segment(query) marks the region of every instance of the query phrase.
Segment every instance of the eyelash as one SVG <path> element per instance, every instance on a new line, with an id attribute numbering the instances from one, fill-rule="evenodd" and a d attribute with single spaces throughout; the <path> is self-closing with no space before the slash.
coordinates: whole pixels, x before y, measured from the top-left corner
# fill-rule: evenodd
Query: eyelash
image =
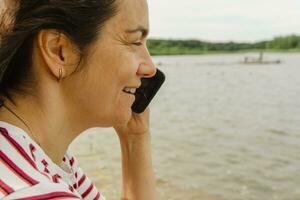
<path id="1" fill-rule="evenodd" d="M 144 45 L 143 44 L 142 42 L 136 42 L 134 43 L 133 44 L 133 45 L 140 46 Z"/>

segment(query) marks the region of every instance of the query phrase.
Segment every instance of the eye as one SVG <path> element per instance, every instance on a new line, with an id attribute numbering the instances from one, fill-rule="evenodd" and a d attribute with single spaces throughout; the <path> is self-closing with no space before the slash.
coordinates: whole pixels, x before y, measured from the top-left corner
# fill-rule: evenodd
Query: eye
<path id="1" fill-rule="evenodd" d="M 138 46 L 142 46 L 144 44 L 141 42 L 136 42 L 131 44 L 134 44 L 132 45 Z"/>

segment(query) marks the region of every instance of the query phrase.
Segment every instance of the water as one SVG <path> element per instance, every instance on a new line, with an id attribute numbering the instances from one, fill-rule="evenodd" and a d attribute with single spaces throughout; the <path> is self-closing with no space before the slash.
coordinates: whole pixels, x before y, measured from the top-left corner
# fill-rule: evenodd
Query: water
<path id="1" fill-rule="evenodd" d="M 300 54 L 266 54 L 266 59 L 280 59 L 284 62 L 280 64 L 258 65 L 246 65 L 238 63 L 247 54 L 190 56 L 154 57 L 154 60 L 165 73 L 167 77 L 166 82 L 151 105 L 153 145 L 153 157 L 159 191 L 162 199 L 178 200 L 183 199 L 196 200 L 200 199 L 219 200 L 255 200 L 259 199 L 278 200 L 295 200 L 300 199 L 300 151 L 299 147 L 300 141 Z M 119 199 L 120 189 L 120 165 L 119 146 L 117 138 L 112 129 L 91 129 L 81 136 L 72 147 L 78 156 L 83 168 L 102 190 L 109 199 Z M 89 160 L 96 160 L 92 164 Z"/>

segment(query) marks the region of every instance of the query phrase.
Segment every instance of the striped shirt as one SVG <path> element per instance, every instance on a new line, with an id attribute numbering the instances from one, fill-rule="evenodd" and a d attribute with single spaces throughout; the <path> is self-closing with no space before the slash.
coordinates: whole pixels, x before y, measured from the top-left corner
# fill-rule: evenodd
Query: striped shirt
<path id="1" fill-rule="evenodd" d="M 73 200 L 77 199 L 92 200 L 106 200 L 98 190 L 77 164 L 76 158 L 67 149 L 67 151 L 60 166 L 56 165 L 34 141 L 29 136 L 24 130 L 6 122 L 0 120 L 0 199 L 7 200 L 31 200 L 54 199 L 66 199 Z"/>

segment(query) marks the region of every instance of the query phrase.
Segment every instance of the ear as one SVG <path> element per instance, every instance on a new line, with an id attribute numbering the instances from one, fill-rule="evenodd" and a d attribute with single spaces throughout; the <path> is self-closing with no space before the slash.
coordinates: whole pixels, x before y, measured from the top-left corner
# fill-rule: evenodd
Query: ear
<path id="1" fill-rule="evenodd" d="M 66 35 L 56 30 L 43 30 L 38 33 L 37 42 L 42 56 L 45 63 L 56 79 L 59 77 L 59 69 L 62 68 L 62 72 L 63 78 L 75 71 L 77 67 L 80 60 L 80 54 L 78 50 L 77 52 L 75 46 L 73 43 Z"/>

